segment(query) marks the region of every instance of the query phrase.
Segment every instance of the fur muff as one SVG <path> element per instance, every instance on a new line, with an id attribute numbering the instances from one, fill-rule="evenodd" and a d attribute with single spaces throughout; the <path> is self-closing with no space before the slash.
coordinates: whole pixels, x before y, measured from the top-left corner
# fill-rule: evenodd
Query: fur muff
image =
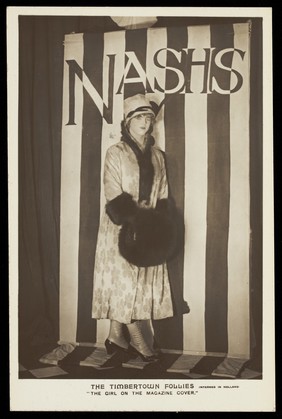
<path id="1" fill-rule="evenodd" d="M 124 224 L 129 217 L 134 216 L 137 210 L 137 205 L 134 201 L 131 195 L 125 192 L 122 193 L 115 198 L 106 204 L 106 212 L 110 218 L 112 222 L 118 225 Z"/>
<path id="2" fill-rule="evenodd" d="M 176 230 L 174 222 L 167 211 L 160 211 L 156 209 L 152 209 L 138 208 L 135 216 L 124 224 L 121 229 L 119 235 L 119 249 L 122 256 L 129 262 L 137 266 L 142 267 L 155 266 L 166 262 L 173 254 L 176 244 Z"/>

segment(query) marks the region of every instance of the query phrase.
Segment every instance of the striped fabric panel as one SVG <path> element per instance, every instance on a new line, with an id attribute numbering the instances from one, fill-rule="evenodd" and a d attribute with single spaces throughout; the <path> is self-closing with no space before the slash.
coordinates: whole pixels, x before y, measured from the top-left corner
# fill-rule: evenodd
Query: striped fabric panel
<path id="1" fill-rule="evenodd" d="M 72 342 L 76 342 L 78 298 L 78 272 L 79 268 L 78 264 L 79 242 L 80 210 L 80 187 L 81 157 L 82 129 L 83 107 L 83 87 L 81 83 L 76 83 L 75 94 L 75 117 L 76 125 L 68 125 L 69 117 L 69 70 L 66 60 L 75 60 L 80 67 L 83 68 L 83 36 L 80 34 L 65 36 L 65 53 L 63 91 L 63 112 L 62 135 L 61 178 L 61 206 L 60 211 L 61 215 L 60 230 L 60 341 Z"/>
<path id="2" fill-rule="evenodd" d="M 207 203 L 207 227 L 206 250 L 206 295 L 205 318 L 206 350 L 210 352 L 228 352 L 227 309 L 228 270 L 227 259 L 229 222 L 230 182 L 230 124 L 229 107 L 230 95 L 224 95 L 215 92 L 208 95 L 207 112 L 208 142 L 208 180 Z M 233 30 L 231 24 L 211 27 L 211 47 L 224 48 L 233 47 Z M 221 71 L 217 66 L 212 64 L 211 70 L 220 88 L 227 89 L 230 84 L 230 72 Z"/>
<path id="3" fill-rule="evenodd" d="M 185 93 L 185 136 L 186 140 L 185 183 L 185 222 L 186 226 L 185 235 L 184 275 L 187 279 L 184 283 L 184 298 L 188 300 L 191 310 L 189 315 L 184 316 L 184 347 L 197 351 L 205 352 L 205 282 L 206 240 L 207 228 L 206 224 L 207 210 L 205 203 L 207 198 L 207 151 L 208 147 L 207 130 L 207 95 L 201 93 L 203 89 L 203 80 L 199 77 L 192 86 L 194 94 Z M 189 48 L 195 49 L 193 60 L 204 64 L 207 58 L 203 48 L 210 47 L 210 27 L 192 27 L 188 29 Z M 204 76 L 204 65 L 198 65 L 194 71 L 199 71 Z"/>
<path id="4" fill-rule="evenodd" d="M 250 246 L 250 185 L 249 181 L 250 175 L 250 155 L 249 100 L 250 90 L 247 82 L 236 95 L 230 95 L 230 119 L 231 123 L 230 138 L 230 205 L 229 228 L 228 259 L 228 351 L 235 355 L 245 353 L 250 356 L 250 258 L 249 250 Z M 238 24 L 234 26 L 234 47 L 244 51 L 249 51 L 249 38 L 248 33 L 249 29 L 247 25 Z M 248 53 L 245 57 L 245 65 L 241 70 L 244 80 L 248 80 L 250 63 Z M 233 59 L 233 66 L 237 68 L 240 58 L 237 53 Z"/>
<path id="5" fill-rule="evenodd" d="M 184 104 L 185 96 L 181 94 L 173 95 L 166 94 L 164 114 L 165 134 L 168 178 L 170 191 L 175 201 L 177 209 L 181 218 L 183 217 L 184 205 L 184 189 L 185 157 L 185 133 Z M 162 347 L 176 349 L 181 349 L 183 346 L 183 317 L 179 315 L 166 321 L 171 334 L 166 333 L 162 333 L 162 336 L 158 336 L 159 343 Z M 168 263 L 168 269 L 170 277 L 174 279 L 171 282 L 171 287 L 174 298 L 174 302 L 177 307 L 181 307 L 183 290 L 183 250 L 173 260 Z M 179 28 L 167 28 L 167 48 L 178 51 L 183 47 L 187 45 L 187 28 L 183 27 Z M 168 71 L 166 77 L 166 82 L 165 86 L 166 90 L 173 90 L 178 83 L 178 77 L 174 71 Z M 183 65 L 179 62 L 179 58 L 172 53 L 167 52 L 167 66 L 175 68 L 180 70 L 184 70 Z M 184 231 L 182 231 L 182 235 L 178 237 L 181 242 L 184 242 Z M 155 321 L 157 330 L 157 323 Z"/>
<path id="6" fill-rule="evenodd" d="M 100 199 L 100 185 L 97 180 L 100 178 L 101 166 L 101 160 L 96 158 L 101 155 L 101 143 L 100 139 L 101 135 L 102 121 L 99 111 L 93 102 L 88 92 L 84 89 L 84 103 L 83 120 L 81 166 L 80 203 L 80 224 L 79 247 L 78 262 L 79 266 L 78 279 L 78 300 L 82 304 L 78 304 L 77 321 L 76 341 L 79 342 L 83 341 L 90 342 L 95 339 L 96 331 L 96 321 L 91 319 L 93 280 L 92 278 L 94 266 L 94 260 L 93 243 L 97 238 L 99 223 L 100 207 L 99 203 Z M 83 68 L 85 72 L 89 77 L 90 82 L 95 86 L 99 94 L 102 95 L 102 77 L 103 55 L 104 46 L 102 33 L 93 35 L 84 35 L 84 55 Z M 95 51 L 95 55 L 91 53 L 93 46 L 93 42 L 96 46 Z"/>
<path id="7" fill-rule="evenodd" d="M 157 118 L 154 133 L 156 144 L 166 151 L 170 189 L 181 217 L 186 222 L 183 231 L 183 251 L 168 265 L 174 302 L 178 312 L 174 318 L 153 322 L 155 334 L 161 347 L 174 350 L 183 350 L 189 353 L 220 353 L 243 357 L 249 355 L 250 341 L 249 248 L 250 244 L 249 129 L 249 24 L 131 30 L 104 34 L 84 34 L 67 35 L 65 43 L 64 91 L 62 141 L 60 292 L 60 340 L 66 342 L 103 342 L 108 332 L 108 321 L 91 320 L 91 305 L 95 251 L 99 220 L 105 204 L 102 178 L 104 158 L 107 148 L 119 140 L 123 99 L 137 93 L 147 93 L 150 99 L 163 104 Z M 239 80 L 238 75 L 243 74 L 243 86 L 235 93 L 229 92 Z M 191 312 L 182 316 L 183 299 L 188 302 Z M 75 126 L 71 122 L 71 111 L 75 116 Z M 73 96 L 69 82 L 75 85 Z M 219 49 L 226 49 L 220 57 Z"/>

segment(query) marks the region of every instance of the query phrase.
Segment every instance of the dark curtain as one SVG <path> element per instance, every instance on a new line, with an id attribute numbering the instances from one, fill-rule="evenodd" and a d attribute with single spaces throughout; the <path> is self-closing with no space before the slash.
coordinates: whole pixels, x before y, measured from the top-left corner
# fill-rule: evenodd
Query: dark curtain
<path id="1" fill-rule="evenodd" d="M 20 351 L 26 344 L 33 345 L 56 342 L 59 338 L 59 253 L 60 221 L 60 173 L 61 151 L 62 90 L 63 76 L 63 42 L 65 34 L 75 32 L 107 32 L 121 29 L 109 17 L 19 16 L 19 207 L 19 333 Z M 255 209 L 261 208 L 261 121 L 257 115 L 261 115 L 261 74 L 255 70 L 255 65 L 260 64 L 260 54 L 256 54 L 261 45 L 255 41 L 253 49 L 252 91 L 255 99 L 251 119 L 251 142 L 254 152 L 251 176 L 251 183 L 255 190 L 252 206 L 253 246 L 252 261 L 258 261 L 261 257 L 261 213 Z M 261 357 L 261 265 L 256 263 L 255 274 L 252 278 L 252 300 L 254 328 L 256 333 L 257 356 Z M 154 27 L 176 26 L 232 22 L 246 22 L 247 19 L 193 18 L 160 18 Z M 253 40 L 259 39 L 255 36 L 261 33 L 261 22 L 257 21 L 253 28 Z"/>
<path id="2" fill-rule="evenodd" d="M 60 212 L 60 175 L 63 66 L 63 42 L 65 34 L 73 32 L 98 32 L 111 31 L 121 29 L 108 17 L 49 17 L 45 16 L 29 17 L 20 16 L 19 21 L 19 323 L 20 341 L 24 346 L 27 342 L 32 345 L 55 341 L 59 339 L 59 260 Z"/>

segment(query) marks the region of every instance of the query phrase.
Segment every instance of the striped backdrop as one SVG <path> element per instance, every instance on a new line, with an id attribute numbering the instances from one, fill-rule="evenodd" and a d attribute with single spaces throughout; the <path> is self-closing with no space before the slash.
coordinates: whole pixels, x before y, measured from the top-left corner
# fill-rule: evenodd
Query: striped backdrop
<path id="1" fill-rule="evenodd" d="M 103 342 L 108 332 L 108 320 L 98 321 L 91 318 L 91 311 L 95 249 L 101 210 L 105 203 L 102 180 L 103 165 L 106 149 L 119 140 L 124 98 L 141 92 L 161 106 L 154 130 L 155 142 L 166 152 L 170 188 L 180 215 L 184 218 L 183 251 L 168 265 L 175 306 L 179 309 L 185 300 L 189 303 L 190 313 L 153 323 L 160 347 L 173 350 L 183 350 L 188 353 L 222 353 L 237 357 L 250 357 L 250 248 L 249 115 L 250 29 L 248 24 L 223 25 L 145 29 L 99 34 L 72 34 L 65 37 L 62 138 L 61 183 L 60 266 L 60 341 L 83 343 Z"/>

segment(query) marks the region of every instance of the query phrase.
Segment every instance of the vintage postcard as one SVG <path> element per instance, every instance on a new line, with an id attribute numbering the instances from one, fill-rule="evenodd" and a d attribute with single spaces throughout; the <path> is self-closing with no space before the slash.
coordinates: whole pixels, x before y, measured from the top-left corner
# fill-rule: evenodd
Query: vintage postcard
<path id="1" fill-rule="evenodd" d="M 8 105 L 10 344 L 10 411 L 250 411 L 275 411 L 274 250 L 273 202 L 272 61 L 272 8 L 165 8 L 7 7 Z"/>

